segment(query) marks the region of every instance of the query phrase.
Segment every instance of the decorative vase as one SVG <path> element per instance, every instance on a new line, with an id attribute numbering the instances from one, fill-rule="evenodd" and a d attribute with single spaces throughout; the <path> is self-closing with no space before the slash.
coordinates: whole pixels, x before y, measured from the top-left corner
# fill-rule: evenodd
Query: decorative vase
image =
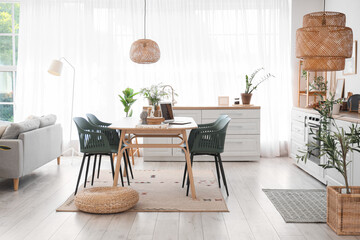
<path id="1" fill-rule="evenodd" d="M 249 105 L 251 101 L 252 94 L 250 93 L 251 94 L 246 93 L 242 93 L 241 96 L 242 100 L 242 104 L 245 105 Z"/>
<path id="2" fill-rule="evenodd" d="M 340 111 L 340 108 L 341 104 L 334 104 L 333 106 L 332 115 L 339 115 Z"/>
<path id="3" fill-rule="evenodd" d="M 327 186 L 327 224 L 339 235 L 360 235 L 360 221 L 359 223 L 360 215 L 360 187 L 350 187 L 351 194 L 342 193 L 345 187 L 341 186 Z"/>
<path id="4" fill-rule="evenodd" d="M 142 124 L 147 124 L 148 110 L 148 109 L 149 108 L 145 107 L 144 106 L 143 111 L 140 115 L 140 119 L 142 120 Z"/>
<path id="5" fill-rule="evenodd" d="M 160 106 L 159 105 L 155 105 L 153 108 L 154 113 L 154 117 L 161 117 L 162 114 L 161 113 Z"/>

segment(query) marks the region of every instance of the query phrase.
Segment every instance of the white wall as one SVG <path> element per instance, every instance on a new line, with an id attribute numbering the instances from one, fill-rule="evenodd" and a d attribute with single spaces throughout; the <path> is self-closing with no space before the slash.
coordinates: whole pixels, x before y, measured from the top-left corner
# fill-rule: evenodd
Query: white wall
<path id="1" fill-rule="evenodd" d="M 347 96 L 347 92 L 351 92 L 355 93 L 360 94 L 360 89 L 359 62 L 360 26 L 360 0 L 326 0 L 326 11 L 335 11 L 344 13 L 346 16 L 346 26 L 352 28 L 353 32 L 353 39 L 358 41 L 358 48 L 357 75 L 347 75 L 343 76 L 341 71 L 336 73 L 337 78 L 345 78 L 345 96 Z"/>
<path id="2" fill-rule="evenodd" d="M 296 30 L 302 27 L 303 16 L 308 13 L 312 12 L 321 11 L 323 10 L 323 0 L 292 0 L 292 4 L 291 31 L 291 58 L 292 64 L 291 62 L 292 69 L 293 97 L 293 105 L 297 107 L 298 97 L 298 81 L 299 63 L 299 59 L 297 59 L 295 55 L 296 39 Z M 331 1 L 336 3 L 336 0 Z M 339 3 L 344 1 L 338 1 Z M 355 1 L 360 1 L 358 0 L 352 0 Z"/>

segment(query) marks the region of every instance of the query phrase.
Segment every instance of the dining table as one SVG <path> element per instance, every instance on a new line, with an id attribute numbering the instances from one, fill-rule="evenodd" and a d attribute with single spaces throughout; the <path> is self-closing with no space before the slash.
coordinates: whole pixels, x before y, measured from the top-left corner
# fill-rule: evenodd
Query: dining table
<path id="1" fill-rule="evenodd" d="M 121 131 L 118 152 L 118 156 L 113 184 L 113 186 L 118 186 L 119 174 L 121 163 L 121 157 L 126 149 L 137 148 L 179 148 L 184 151 L 190 185 L 191 195 L 192 199 L 196 200 L 196 194 L 193 175 L 192 166 L 190 159 L 189 147 L 187 135 L 187 130 L 196 129 L 198 126 L 192 117 L 175 117 L 173 122 L 157 125 L 150 125 L 142 124 L 138 118 L 132 117 L 123 117 L 108 127 L 114 129 Z M 140 143 L 131 141 L 136 138 L 179 138 L 181 142 L 175 143 L 160 143 Z"/>

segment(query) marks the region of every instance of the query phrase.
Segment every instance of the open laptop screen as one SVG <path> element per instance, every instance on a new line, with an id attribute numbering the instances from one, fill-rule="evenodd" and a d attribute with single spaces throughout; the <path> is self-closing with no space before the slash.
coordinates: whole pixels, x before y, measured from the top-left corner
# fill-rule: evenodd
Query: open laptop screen
<path id="1" fill-rule="evenodd" d="M 164 121 L 170 120 L 174 120 L 173 110 L 172 108 L 172 104 L 170 103 L 160 103 L 160 106 L 163 118 L 166 120 Z"/>

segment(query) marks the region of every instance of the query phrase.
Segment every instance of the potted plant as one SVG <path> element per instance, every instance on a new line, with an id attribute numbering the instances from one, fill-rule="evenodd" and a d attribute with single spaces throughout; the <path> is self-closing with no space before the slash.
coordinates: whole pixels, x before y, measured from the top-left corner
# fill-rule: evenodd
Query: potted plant
<path id="1" fill-rule="evenodd" d="M 135 93 L 133 89 L 131 88 L 126 88 L 123 92 L 122 90 L 123 96 L 119 95 L 121 94 L 118 95 L 122 104 L 123 104 L 124 108 L 124 112 L 126 113 L 126 117 L 131 117 L 133 113 L 133 111 L 131 108 L 133 104 L 134 104 L 137 99 L 134 99 L 134 96 L 140 93 L 138 92 Z"/>
<path id="2" fill-rule="evenodd" d="M 339 128 L 332 116 L 333 106 L 341 100 L 334 100 L 334 95 L 325 101 L 321 95 L 321 100 L 319 103 L 319 107 L 315 109 L 320 115 L 320 129 L 317 133 L 309 132 L 314 135 L 315 141 L 307 144 L 308 150 L 301 155 L 297 155 L 297 159 L 305 162 L 313 150 L 318 150 L 321 157 L 325 157 L 327 163 L 319 165 L 325 169 L 334 168 L 344 177 L 345 186 L 327 186 L 327 223 L 338 235 L 360 235 L 360 222 L 354 219 L 360 219 L 360 187 L 355 187 L 349 186 L 348 173 L 347 168 L 351 161 L 347 157 L 349 152 L 360 152 L 360 128 L 353 124 L 347 132 L 342 128 Z"/>
<path id="3" fill-rule="evenodd" d="M 169 92 L 168 92 L 164 90 L 164 85 L 160 84 L 150 86 L 149 88 L 142 88 L 140 92 L 149 102 L 149 105 L 153 106 L 154 116 L 156 117 L 160 117 L 161 115 L 160 107 L 159 106 L 159 102 L 165 97 L 169 96 Z"/>
<path id="4" fill-rule="evenodd" d="M 257 89 L 258 86 L 263 82 L 273 76 L 269 73 L 263 76 L 258 82 L 259 83 L 253 83 L 254 79 L 258 72 L 259 72 L 262 70 L 264 70 L 264 68 L 258 68 L 260 69 L 256 69 L 251 75 L 249 79 L 248 75 L 245 76 L 246 80 L 246 84 L 245 93 L 243 93 L 241 94 L 242 102 L 245 106 L 246 105 L 250 104 L 252 95 L 252 92 Z"/>

